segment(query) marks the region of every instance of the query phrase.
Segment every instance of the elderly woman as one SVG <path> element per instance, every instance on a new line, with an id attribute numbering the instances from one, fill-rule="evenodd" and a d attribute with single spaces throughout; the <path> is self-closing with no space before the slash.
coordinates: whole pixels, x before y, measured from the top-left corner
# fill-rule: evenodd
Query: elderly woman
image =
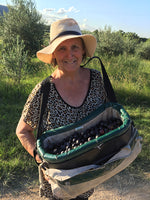
<path id="1" fill-rule="evenodd" d="M 77 22 L 73 19 L 68 18 L 54 22 L 51 26 L 50 35 L 50 45 L 37 52 L 37 57 L 43 62 L 51 64 L 55 67 L 55 71 L 49 76 L 50 83 L 51 85 L 46 109 L 43 116 L 42 127 L 42 131 L 49 130 L 75 122 L 90 114 L 95 109 L 105 102 L 106 98 L 103 82 L 100 72 L 95 70 L 81 67 L 82 61 L 87 57 L 92 57 L 96 48 L 96 40 L 94 36 L 89 34 L 82 35 Z M 41 88 L 42 82 L 37 84 L 29 96 L 25 105 L 19 122 L 17 128 L 16 133 L 24 148 L 28 151 L 31 156 L 34 156 L 33 152 L 36 145 L 36 141 L 33 132 L 37 127 L 39 119 L 41 92 Z M 51 187 L 46 177 L 43 173 L 45 187 L 40 188 L 41 196 L 45 196 L 51 199 L 56 199 L 52 196 Z M 92 192 L 88 192 L 75 198 L 77 199 L 88 199 L 89 193 L 92 194 Z M 41 161 L 37 154 L 36 160 L 39 164 Z"/>

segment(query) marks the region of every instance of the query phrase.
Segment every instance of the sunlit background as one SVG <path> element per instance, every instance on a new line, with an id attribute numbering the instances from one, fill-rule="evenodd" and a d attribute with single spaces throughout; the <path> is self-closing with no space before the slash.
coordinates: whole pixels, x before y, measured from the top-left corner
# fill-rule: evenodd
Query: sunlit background
<path id="1" fill-rule="evenodd" d="M 142 37 L 150 38 L 150 0 L 112 0 L 85 0 L 87 1 L 81 0 L 34 0 L 35 4 L 38 11 L 42 14 L 43 18 L 47 24 L 51 24 L 54 21 L 58 19 L 69 17 L 75 18 L 78 22 L 82 30 L 88 30 L 92 31 L 98 29 L 104 29 L 105 26 L 110 26 L 113 31 L 123 30 L 125 32 L 133 32 L 137 34 Z M 11 0 L 0 0 L 0 5 L 7 5 L 7 3 L 11 4 Z"/>

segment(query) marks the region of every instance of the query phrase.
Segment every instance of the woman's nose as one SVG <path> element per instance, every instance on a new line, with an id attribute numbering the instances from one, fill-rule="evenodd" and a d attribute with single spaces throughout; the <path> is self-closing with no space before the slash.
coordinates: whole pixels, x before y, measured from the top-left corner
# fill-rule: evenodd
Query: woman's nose
<path id="1" fill-rule="evenodd" d="M 73 54 L 73 53 L 72 49 L 68 49 L 67 52 L 67 56 L 68 58 L 72 58 Z"/>

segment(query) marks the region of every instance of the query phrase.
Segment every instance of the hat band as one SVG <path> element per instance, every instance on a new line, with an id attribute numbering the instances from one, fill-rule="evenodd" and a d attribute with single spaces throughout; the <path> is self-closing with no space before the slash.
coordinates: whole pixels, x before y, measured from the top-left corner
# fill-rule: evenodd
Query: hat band
<path id="1" fill-rule="evenodd" d="M 56 39 L 59 37 L 66 35 L 81 35 L 81 33 L 80 32 L 72 31 L 66 31 L 59 33 L 51 42 L 50 40 L 50 44 Z"/>

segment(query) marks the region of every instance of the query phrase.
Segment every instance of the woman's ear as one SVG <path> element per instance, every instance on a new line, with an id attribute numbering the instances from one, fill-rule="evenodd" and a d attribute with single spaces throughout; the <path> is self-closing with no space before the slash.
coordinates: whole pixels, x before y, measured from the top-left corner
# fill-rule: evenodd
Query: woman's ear
<path id="1" fill-rule="evenodd" d="M 85 51 L 82 57 L 82 62 L 85 62 L 86 60 L 86 53 Z"/>
<path id="2" fill-rule="evenodd" d="M 53 51 L 52 55 L 52 59 L 55 59 L 55 56 Z"/>
<path id="3" fill-rule="evenodd" d="M 51 63 L 54 68 L 57 64 L 56 58 L 53 52 L 51 56 L 52 60 Z"/>

